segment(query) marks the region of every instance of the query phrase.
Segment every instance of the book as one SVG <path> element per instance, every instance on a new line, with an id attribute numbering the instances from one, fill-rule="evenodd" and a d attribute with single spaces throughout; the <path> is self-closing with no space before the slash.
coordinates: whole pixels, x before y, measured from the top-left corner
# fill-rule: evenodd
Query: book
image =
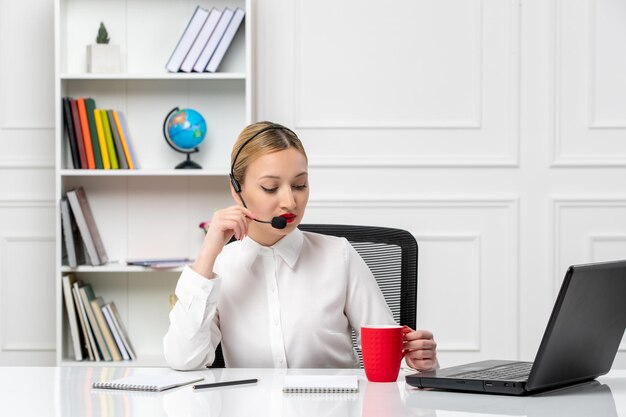
<path id="1" fill-rule="evenodd" d="M 123 360 L 131 360 L 130 356 L 122 340 L 120 332 L 113 318 L 112 313 L 109 308 L 108 304 L 104 304 L 99 307 L 107 323 L 112 335 L 116 345 L 121 355 Z"/>
<path id="2" fill-rule="evenodd" d="M 101 114 L 100 110 L 94 108 L 94 119 L 96 126 L 96 130 L 101 153 L 103 168 L 104 170 L 112 168 L 109 160 L 107 144 L 102 121 Z"/>
<path id="3" fill-rule="evenodd" d="M 65 97 L 62 99 L 63 105 L 64 126 L 67 134 L 71 157 L 72 163 L 73 168 L 80 169 L 80 161 L 77 147 L 73 121 L 72 117 L 70 99 L 69 97 Z"/>
<path id="4" fill-rule="evenodd" d="M 78 313 L 79 320 L 83 334 L 84 343 L 90 360 L 93 361 L 100 361 L 100 356 L 98 352 L 94 337 L 90 327 L 84 306 L 79 291 L 80 286 L 82 286 L 82 282 L 78 280 L 72 284 L 72 292 Z"/>
<path id="5" fill-rule="evenodd" d="M 203 50 L 215 28 L 222 14 L 220 10 L 213 8 L 190 49 L 181 66 L 180 70 L 184 72 L 191 72 L 195 64 Z"/>
<path id="6" fill-rule="evenodd" d="M 106 114 L 108 118 L 108 122 L 110 127 L 111 133 L 115 147 L 117 157 L 117 161 L 120 169 L 127 169 L 129 168 L 121 141 L 116 125 L 114 117 L 113 110 L 106 110 Z M 104 112 L 103 115 L 104 118 Z"/>
<path id="7" fill-rule="evenodd" d="M 76 169 L 87 169 L 87 161 L 85 152 L 84 143 L 80 122 L 80 118 L 76 99 L 70 99 L 70 106 L 71 110 L 76 143 L 80 162 L 80 166 L 75 166 Z"/>
<path id="8" fill-rule="evenodd" d="M 100 114 L 106 141 L 108 154 L 110 161 L 111 169 L 118 169 L 119 167 L 114 143 L 111 131 L 111 128 L 106 110 L 99 110 Z"/>
<path id="9" fill-rule="evenodd" d="M 354 393 L 358 392 L 358 381 L 356 375 L 286 375 L 283 386 L 283 393 Z"/>
<path id="10" fill-rule="evenodd" d="M 87 169 L 95 169 L 95 163 L 93 150 L 86 109 L 85 102 L 85 98 L 77 98 L 77 106 L 79 113 L 80 122 L 84 144 L 84 146 L 87 162 Z"/>
<path id="11" fill-rule="evenodd" d="M 136 359 L 136 355 L 130 341 L 129 337 L 118 310 L 116 306 L 113 302 L 109 302 L 104 306 L 109 310 L 112 315 L 113 320 L 116 326 L 119 331 L 122 341 L 132 361 Z"/>
<path id="12" fill-rule="evenodd" d="M 115 128 L 119 137 L 122 146 L 124 159 L 125 159 L 129 169 L 134 169 L 134 166 L 129 149 L 120 121 L 119 116 L 117 111 L 112 111 L 113 116 L 115 124 Z"/>
<path id="13" fill-rule="evenodd" d="M 78 318 L 72 293 L 72 284 L 77 281 L 73 274 L 69 274 L 62 277 L 63 296 L 69 323 L 75 359 L 78 361 L 83 361 L 83 353 L 81 339 L 78 324 Z"/>
<path id="14" fill-rule="evenodd" d="M 93 152 L 95 165 L 95 169 L 103 169 L 103 164 L 99 141 L 97 131 L 94 114 L 95 108 L 95 102 L 93 98 L 85 98 L 85 104 L 87 119 Z"/>
<path id="15" fill-rule="evenodd" d="M 214 53 L 211 57 L 205 71 L 210 72 L 216 72 L 224 56 L 236 34 L 244 18 L 245 14 L 244 10 L 237 7 L 231 20 Z"/>
<path id="16" fill-rule="evenodd" d="M 68 265 L 73 268 L 75 268 L 80 264 L 84 263 L 85 261 L 83 250 L 83 244 L 80 238 L 80 233 L 77 227 L 76 222 L 71 212 L 67 198 L 63 197 L 61 201 L 61 209 L 62 227 L 65 247 L 68 258 Z"/>
<path id="17" fill-rule="evenodd" d="M 103 244 L 84 190 L 81 186 L 75 189 L 70 190 L 66 193 L 69 203 L 76 220 L 82 239 L 86 246 L 92 265 L 101 265 L 108 262 L 108 257 Z"/>
<path id="18" fill-rule="evenodd" d="M 126 262 L 127 265 L 139 266 L 148 267 L 155 269 L 165 269 L 174 268 L 190 264 L 194 262 L 194 260 L 189 258 L 151 258 L 149 259 L 127 259 Z"/>
<path id="19" fill-rule="evenodd" d="M 139 164 L 136 157 L 132 144 L 132 140 L 131 140 L 125 117 L 121 111 L 117 111 L 116 113 L 118 117 L 123 135 L 125 139 L 128 149 L 133 165 L 134 169 L 139 169 Z"/>
<path id="20" fill-rule="evenodd" d="M 102 311 L 102 307 L 104 303 L 101 297 L 96 297 L 90 301 L 92 309 L 98 325 L 113 361 L 122 361 L 122 356 L 116 343 L 110 327 Z"/>
<path id="21" fill-rule="evenodd" d="M 111 361 L 112 357 L 110 353 L 94 312 L 91 301 L 95 299 L 95 295 L 90 284 L 86 284 L 78 289 L 86 314 L 89 324 L 93 333 L 96 344 L 103 360 L 107 361 Z"/>
<path id="22" fill-rule="evenodd" d="M 234 14 L 233 9 L 225 8 L 221 15 L 216 27 L 195 64 L 193 70 L 196 72 L 204 72 L 210 59 L 214 53 L 231 20 Z"/>
<path id="23" fill-rule="evenodd" d="M 205 379 L 200 374 L 185 372 L 177 372 L 173 371 L 169 373 L 160 375 L 150 374 L 139 374 L 104 382 L 93 382 L 92 387 L 96 389 L 133 390 L 134 391 L 161 391 L 200 381 Z"/>
<path id="24" fill-rule="evenodd" d="M 199 34 L 202 27 L 209 15 L 209 11 L 197 5 L 195 10 L 184 31 L 175 48 L 166 65 L 166 69 L 170 72 L 178 72 L 193 43 Z"/>

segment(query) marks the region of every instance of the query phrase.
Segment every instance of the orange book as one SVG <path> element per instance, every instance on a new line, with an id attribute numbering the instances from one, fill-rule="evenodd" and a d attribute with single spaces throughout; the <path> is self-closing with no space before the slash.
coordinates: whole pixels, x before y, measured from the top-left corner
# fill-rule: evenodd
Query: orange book
<path id="1" fill-rule="evenodd" d="M 85 99 L 80 97 L 77 101 L 81 125 L 81 129 L 83 134 L 83 139 L 84 143 L 88 169 L 95 169 L 96 166 L 94 156 L 92 144 L 85 103 Z"/>
<path id="2" fill-rule="evenodd" d="M 131 157 L 126 139 L 120 121 L 117 111 L 113 111 L 114 118 L 115 122 L 120 138 L 123 149 L 124 154 L 128 164 L 128 168 L 132 170 L 134 167 L 133 161 Z"/>

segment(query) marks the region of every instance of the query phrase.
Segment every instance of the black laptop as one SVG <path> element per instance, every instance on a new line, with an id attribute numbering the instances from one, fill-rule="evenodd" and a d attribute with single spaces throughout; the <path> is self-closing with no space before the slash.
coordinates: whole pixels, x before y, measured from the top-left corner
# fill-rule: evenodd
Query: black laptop
<path id="1" fill-rule="evenodd" d="M 405 402 L 406 406 L 414 411 L 415 415 L 431 416 L 443 414 L 444 411 L 452 415 L 482 415 L 541 417 L 554 417 L 558 416 L 577 417 L 618 417 L 618 413 L 613 395 L 609 386 L 602 384 L 598 381 L 589 381 L 556 389 L 528 396 L 492 396 L 478 395 L 453 395 L 449 392 L 437 391 L 430 391 L 410 392 L 406 395 Z"/>
<path id="2" fill-rule="evenodd" d="M 626 260 L 571 266 L 567 271 L 534 362 L 519 362 L 490 360 L 406 376 L 406 383 L 416 387 L 483 393 L 521 395 L 538 392 L 593 379 L 606 373 L 610 370 L 626 327 Z"/>

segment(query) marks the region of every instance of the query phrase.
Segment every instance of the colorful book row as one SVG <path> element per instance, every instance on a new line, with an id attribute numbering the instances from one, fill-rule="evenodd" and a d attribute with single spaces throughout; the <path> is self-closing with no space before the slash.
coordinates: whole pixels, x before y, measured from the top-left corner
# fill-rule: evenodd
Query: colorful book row
<path id="1" fill-rule="evenodd" d="M 245 16 L 245 11 L 240 8 L 234 10 L 227 8 L 220 10 L 214 7 L 210 10 L 197 6 L 184 31 L 166 65 L 166 69 L 170 72 L 216 72 L 220 65 Z"/>
<path id="2" fill-rule="evenodd" d="M 78 169 L 136 169 L 137 165 L 135 156 L 130 141 L 126 120 L 121 111 L 97 109 L 93 98 L 82 98 L 74 99 L 70 97 L 63 97 L 63 103 L 64 123 L 70 150 L 73 168 Z"/>
<path id="3" fill-rule="evenodd" d="M 92 361 L 111 361 L 134 360 L 136 357 L 125 328 L 116 307 L 113 302 L 104 303 L 103 299 L 96 296 L 90 284 L 84 284 L 73 275 L 69 274 L 62 277 L 63 294 L 68 318 L 75 359 L 79 361 L 87 358 Z"/>

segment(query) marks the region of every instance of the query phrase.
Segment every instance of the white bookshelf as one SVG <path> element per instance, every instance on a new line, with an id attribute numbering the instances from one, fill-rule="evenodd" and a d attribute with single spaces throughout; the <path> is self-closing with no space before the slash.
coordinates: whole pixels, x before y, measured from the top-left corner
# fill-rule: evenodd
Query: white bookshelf
<path id="1" fill-rule="evenodd" d="M 209 219 L 214 209 L 232 204 L 227 179 L 230 150 L 240 130 L 252 120 L 252 17 L 251 0 L 193 1 L 147 0 L 55 0 L 55 75 L 56 159 L 55 182 L 57 207 L 56 236 L 56 365 L 97 366 L 165 366 L 162 350 L 162 339 L 168 327 L 169 295 L 173 293 L 181 268 L 161 270 L 126 265 L 124 261 L 129 258 L 195 257 L 204 235 L 198 224 Z M 97 295 L 116 304 L 138 357 L 134 362 L 75 362 L 63 300 L 61 278 L 69 272 L 91 285 Z M 69 147 L 63 126 L 62 100 L 65 96 L 94 98 L 97 108 L 115 109 L 124 113 L 139 170 L 80 170 L 72 168 Z M 168 74 L 165 65 L 197 4 L 206 8 L 240 7 L 246 10 L 246 16 L 217 73 Z M 62 262 L 63 239 L 58 203 L 66 191 L 81 185 L 85 190 L 110 261 L 107 265 L 70 268 Z M 199 110 L 207 122 L 207 137 L 191 159 L 203 166 L 201 170 L 173 170 L 186 156 L 171 149 L 163 139 L 162 124 L 165 117 L 175 106 Z M 95 40 L 100 21 L 105 23 L 111 42 L 121 45 L 122 72 L 111 74 L 86 73 L 86 47 Z"/>

